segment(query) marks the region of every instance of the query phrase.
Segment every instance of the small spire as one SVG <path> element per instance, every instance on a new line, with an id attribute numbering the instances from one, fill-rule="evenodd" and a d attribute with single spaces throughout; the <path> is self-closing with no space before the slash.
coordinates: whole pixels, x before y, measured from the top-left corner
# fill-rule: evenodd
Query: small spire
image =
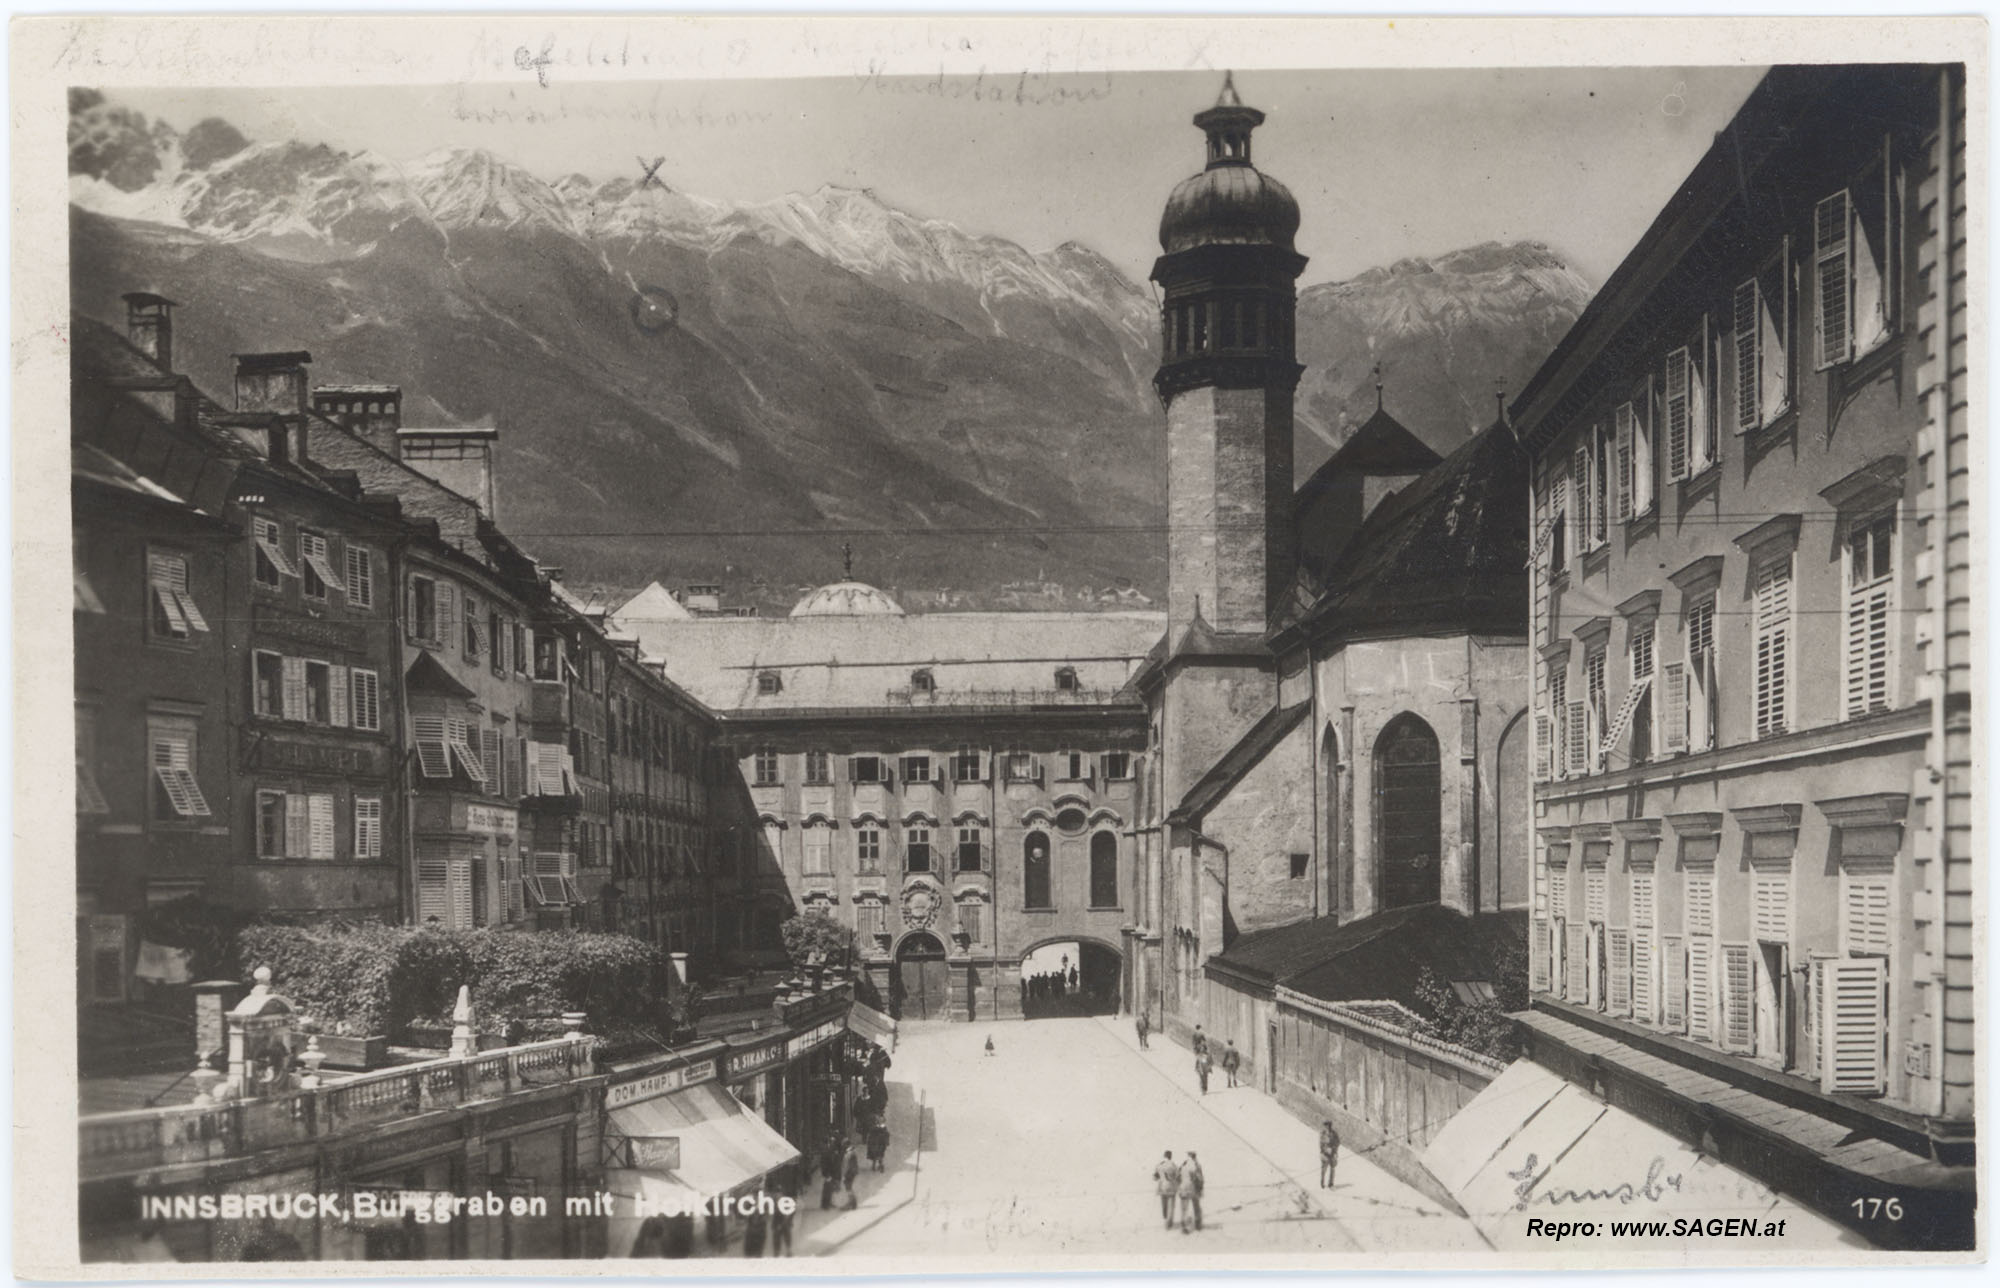
<path id="1" fill-rule="evenodd" d="M 1497 377 L 1494 381 L 1496 402 L 1496 414 L 1499 419 L 1504 419 L 1506 410 L 1506 399 L 1505 380 Z"/>
<path id="2" fill-rule="evenodd" d="M 1216 106 L 1223 106 L 1242 107 L 1242 101 L 1233 84 L 1233 71 L 1226 71 L 1224 84 L 1216 102 Z"/>
<path id="3" fill-rule="evenodd" d="M 1377 395 L 1377 409 L 1379 413 L 1384 407 L 1382 369 L 1379 361 L 1374 364 L 1373 369 L 1374 384 Z"/>
<path id="4" fill-rule="evenodd" d="M 843 580 L 853 581 L 852 564 L 853 553 L 851 543 L 843 542 L 841 548 L 843 556 Z"/>

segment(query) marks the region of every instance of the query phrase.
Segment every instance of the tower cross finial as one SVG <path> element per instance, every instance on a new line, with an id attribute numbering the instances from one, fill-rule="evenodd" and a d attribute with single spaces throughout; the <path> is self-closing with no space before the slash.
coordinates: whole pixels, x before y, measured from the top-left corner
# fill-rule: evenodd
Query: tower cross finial
<path id="1" fill-rule="evenodd" d="M 843 541 L 841 548 L 843 559 L 843 580 L 852 581 L 852 557 L 853 553 L 851 543 Z"/>
<path id="2" fill-rule="evenodd" d="M 1217 101 L 1217 106 L 1242 106 L 1242 101 L 1233 84 L 1233 71 L 1225 70 L 1225 80 Z"/>
<path id="3" fill-rule="evenodd" d="M 1373 369 L 1374 384 L 1377 395 L 1377 412 L 1383 410 L 1383 388 L 1382 369 L 1379 361 L 1374 364 Z"/>
<path id="4" fill-rule="evenodd" d="M 1504 379 L 1495 377 L 1495 391 L 1497 415 L 1504 420 L 1506 408 L 1506 395 Z"/>

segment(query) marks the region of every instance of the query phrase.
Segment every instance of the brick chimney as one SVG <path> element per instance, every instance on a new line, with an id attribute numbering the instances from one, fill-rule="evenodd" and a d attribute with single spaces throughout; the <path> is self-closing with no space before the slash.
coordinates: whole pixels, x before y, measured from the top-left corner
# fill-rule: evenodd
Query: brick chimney
<path id="1" fill-rule="evenodd" d="M 399 449 L 397 433 L 401 426 L 401 391 L 398 386 L 385 384 L 322 385 L 313 390 L 311 396 L 312 410 L 360 437 L 385 453 L 395 455 Z"/>
<path id="2" fill-rule="evenodd" d="M 313 360 L 307 351 L 236 354 L 235 391 L 236 409 L 239 413 L 262 412 L 282 419 L 272 421 L 269 458 L 275 461 L 289 460 L 301 464 L 307 461 L 305 418 L 307 406 L 307 365 Z"/>
<path id="3" fill-rule="evenodd" d="M 132 292 L 122 295 L 128 307 L 127 318 L 128 338 L 134 346 L 156 362 L 162 370 L 172 371 L 172 326 L 171 311 L 179 304 L 163 296 L 146 292 Z"/>
<path id="4" fill-rule="evenodd" d="M 397 432 L 397 456 L 409 467 L 475 502 L 483 518 L 498 522 L 494 454 L 498 432 L 495 427 L 429 428 L 401 427 Z"/>

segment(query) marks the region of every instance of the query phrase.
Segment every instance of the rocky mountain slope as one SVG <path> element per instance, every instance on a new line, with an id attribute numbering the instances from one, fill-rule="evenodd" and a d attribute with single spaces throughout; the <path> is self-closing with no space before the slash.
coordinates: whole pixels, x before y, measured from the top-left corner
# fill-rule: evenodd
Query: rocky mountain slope
<path id="1" fill-rule="evenodd" d="M 501 520 L 524 544 L 586 583 L 722 580 L 773 607 L 838 572 L 837 528 L 854 530 L 858 573 L 923 604 L 1124 603 L 1162 587 L 1164 456 L 1151 380 L 1156 327 L 1150 293 L 1094 252 L 1073 242 L 1042 253 L 892 208 L 865 190 L 835 188 L 736 206 L 632 180 L 543 179 L 488 153 L 453 149 L 403 164 L 303 141 L 250 142 L 224 121 L 204 121 L 183 135 L 84 90 L 70 104 L 74 302 L 82 313 L 117 322 L 121 290 L 154 289 L 180 301 L 178 363 L 211 391 L 226 391 L 230 352 L 306 347 L 319 382 L 382 380 L 405 386 L 407 420 L 500 426 Z M 1488 245 L 1308 289 L 1300 297 L 1300 477 L 1373 408 L 1372 364 L 1383 363 L 1391 411 L 1442 448 L 1489 418 L 1495 378 L 1521 383 L 1583 304 L 1588 288 L 1545 247 Z"/>

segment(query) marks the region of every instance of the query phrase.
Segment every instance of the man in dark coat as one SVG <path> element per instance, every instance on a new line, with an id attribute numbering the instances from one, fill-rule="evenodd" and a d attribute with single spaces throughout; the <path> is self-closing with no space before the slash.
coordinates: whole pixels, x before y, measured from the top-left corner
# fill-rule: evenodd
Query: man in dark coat
<path id="1" fill-rule="evenodd" d="M 1232 1039 L 1227 1042 L 1221 1060 L 1221 1064 L 1227 1078 L 1227 1085 L 1231 1088 L 1237 1087 L 1241 1058 Z"/>
<path id="2" fill-rule="evenodd" d="M 1330 1120 L 1324 1120 L 1319 1139 L 1321 1171 L 1320 1188 L 1333 1188 L 1335 1171 L 1341 1139 Z"/>
<path id="3" fill-rule="evenodd" d="M 1156 1165 L 1153 1174 L 1165 1227 L 1171 1230 L 1175 1221 L 1175 1205 L 1181 1182 L 1180 1168 L 1174 1164 L 1171 1151 L 1165 1151 L 1161 1162 Z"/>
<path id="4" fill-rule="evenodd" d="M 1140 1050 L 1147 1050 L 1150 1025 L 1147 1014 L 1143 1010 L 1135 1017 L 1135 1026 Z"/>

